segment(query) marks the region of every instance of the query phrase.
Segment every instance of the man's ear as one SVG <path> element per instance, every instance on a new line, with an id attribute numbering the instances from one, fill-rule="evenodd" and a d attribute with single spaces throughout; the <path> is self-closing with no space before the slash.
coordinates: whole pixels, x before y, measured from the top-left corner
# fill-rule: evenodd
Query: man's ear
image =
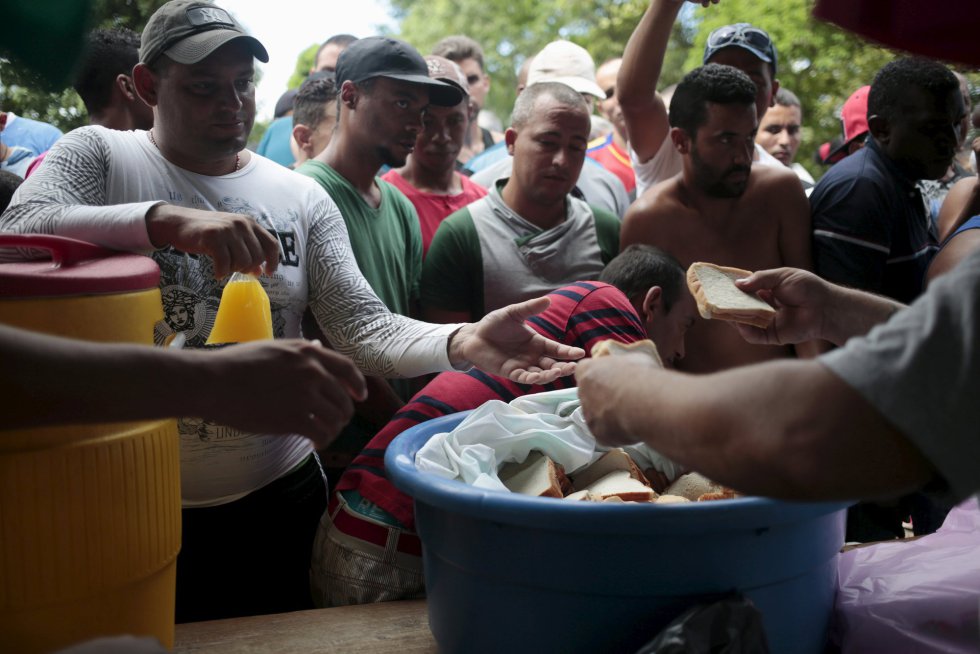
<path id="1" fill-rule="evenodd" d="M 652 286 L 647 291 L 645 295 L 641 306 L 642 312 L 642 317 L 645 322 L 651 320 L 656 315 L 656 311 L 662 306 L 663 301 L 662 292 L 662 288 L 658 286 Z"/>
<path id="2" fill-rule="evenodd" d="M 134 66 L 132 79 L 135 91 L 142 100 L 149 106 L 154 107 L 158 104 L 157 91 L 158 78 L 145 64 L 140 63 Z"/>
<path id="3" fill-rule="evenodd" d="M 677 127 L 672 127 L 670 130 L 669 135 L 673 145 L 678 152 L 683 155 L 686 155 L 690 153 L 690 139 L 687 133 L 684 129 Z"/>
<path id="4" fill-rule="evenodd" d="M 868 117 L 869 131 L 876 141 L 884 145 L 888 143 L 890 139 L 890 124 L 887 118 L 877 115 L 872 115 Z"/>
<path id="5" fill-rule="evenodd" d="M 355 109 L 356 107 L 359 96 L 358 90 L 355 84 L 349 80 L 343 82 L 340 91 L 341 103 L 345 106 L 351 109 Z"/>
<path id="6" fill-rule="evenodd" d="M 313 158 L 309 151 L 312 146 L 311 143 L 311 139 L 313 130 L 308 126 L 304 124 L 296 124 L 292 130 L 292 135 L 300 149 L 306 153 L 309 158 Z"/>
<path id="7" fill-rule="evenodd" d="M 518 133 L 513 127 L 508 127 L 504 134 L 504 139 L 507 150 L 509 155 L 514 156 L 514 146 Z"/>
<path id="8" fill-rule="evenodd" d="M 773 79 L 772 84 L 771 95 L 769 105 L 769 107 L 775 106 L 776 102 L 776 96 L 778 91 L 780 87 L 779 79 Z"/>
<path id="9" fill-rule="evenodd" d="M 116 87 L 126 100 L 130 102 L 136 101 L 138 97 L 133 79 L 129 76 L 121 73 L 116 76 L 115 81 Z"/>

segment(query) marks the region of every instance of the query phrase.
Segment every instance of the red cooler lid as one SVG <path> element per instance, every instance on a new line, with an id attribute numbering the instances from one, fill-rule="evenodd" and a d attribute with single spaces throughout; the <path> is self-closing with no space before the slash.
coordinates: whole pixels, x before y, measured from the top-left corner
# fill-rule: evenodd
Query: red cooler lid
<path id="1" fill-rule="evenodd" d="M 37 234 L 0 234 L 0 247 L 32 248 L 50 251 L 50 259 L 35 260 L 0 264 L 0 298 L 23 297 L 38 297 L 89 294 L 103 294 L 138 291 L 158 287 L 160 278 L 159 266 L 149 257 L 110 250 L 93 244 L 65 237 Z"/>

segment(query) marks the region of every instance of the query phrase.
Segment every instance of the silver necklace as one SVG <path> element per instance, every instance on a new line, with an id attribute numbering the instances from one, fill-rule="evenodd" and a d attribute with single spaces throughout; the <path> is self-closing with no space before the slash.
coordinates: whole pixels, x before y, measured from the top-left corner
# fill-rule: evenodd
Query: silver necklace
<path id="1" fill-rule="evenodd" d="M 241 168 L 240 153 L 236 153 L 235 158 L 235 168 L 234 172 L 238 172 Z M 159 150 L 160 150 L 159 146 L 156 141 L 153 134 L 152 129 L 147 132 L 149 139 L 154 146 Z"/>

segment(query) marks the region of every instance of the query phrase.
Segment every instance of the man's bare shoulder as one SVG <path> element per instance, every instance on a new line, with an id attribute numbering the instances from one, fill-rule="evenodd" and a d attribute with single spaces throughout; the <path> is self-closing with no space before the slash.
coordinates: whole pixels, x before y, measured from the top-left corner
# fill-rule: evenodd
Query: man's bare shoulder
<path id="1" fill-rule="evenodd" d="M 654 219 L 661 216 L 669 215 L 676 210 L 681 202 L 679 190 L 680 190 L 681 174 L 658 183 L 648 189 L 631 205 L 626 214 L 624 221 L 630 217 L 648 219 Z"/>
<path id="2" fill-rule="evenodd" d="M 767 192 L 783 192 L 803 195 L 803 189 L 799 178 L 789 167 L 758 164 L 752 165 L 751 174 L 755 186 Z"/>

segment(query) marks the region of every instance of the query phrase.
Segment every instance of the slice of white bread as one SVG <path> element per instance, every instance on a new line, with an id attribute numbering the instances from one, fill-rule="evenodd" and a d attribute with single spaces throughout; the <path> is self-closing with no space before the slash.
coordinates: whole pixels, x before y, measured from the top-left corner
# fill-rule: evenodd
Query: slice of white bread
<path id="1" fill-rule="evenodd" d="M 659 368 L 663 368 L 663 363 L 660 357 L 655 343 L 649 339 L 645 339 L 629 343 L 624 343 L 611 339 L 606 339 L 595 344 L 592 348 L 590 353 L 592 358 L 596 358 L 604 356 L 612 356 L 633 353 L 640 353 L 648 355 L 656 364 Z"/>
<path id="2" fill-rule="evenodd" d="M 674 495 L 686 498 L 691 501 L 696 501 L 705 494 L 722 492 L 724 488 L 700 474 L 695 472 L 690 472 L 681 476 L 665 489 L 664 495 Z"/>
<path id="3" fill-rule="evenodd" d="M 767 327 L 775 315 L 775 310 L 765 302 L 754 295 L 746 293 L 735 286 L 734 281 L 751 275 L 750 271 L 700 262 L 691 264 L 687 272 L 687 282 L 689 289 L 696 301 L 700 315 L 706 319 L 715 319 L 746 323 L 762 328 Z"/>
<path id="4" fill-rule="evenodd" d="M 674 495 L 663 494 L 658 497 L 655 501 L 655 503 L 660 504 L 673 504 L 690 503 L 691 501 L 685 497 Z"/>
<path id="5" fill-rule="evenodd" d="M 613 448 L 605 453 L 598 459 L 587 466 L 577 471 L 571 476 L 574 489 L 583 490 L 606 475 L 616 471 L 626 471 L 630 477 L 648 487 L 652 486 L 647 478 L 629 455 L 621 448 Z"/>
<path id="6" fill-rule="evenodd" d="M 632 502 L 652 502 L 658 497 L 657 493 L 630 475 L 629 471 L 623 470 L 616 470 L 600 478 L 582 490 L 590 492 L 604 501 L 613 497 L 617 497 L 623 501 Z"/>
<path id="7" fill-rule="evenodd" d="M 601 499 L 590 491 L 588 490 L 584 490 L 580 491 L 576 491 L 569 494 L 564 497 L 565 500 L 580 501 L 601 501 Z"/>
<path id="8" fill-rule="evenodd" d="M 565 474 L 561 465 L 556 463 L 540 451 L 531 451 L 525 461 L 520 463 L 506 463 L 498 470 L 498 476 L 505 486 L 512 492 L 535 496 L 560 498 L 564 497 L 566 489 L 571 490 L 571 484 Z"/>

